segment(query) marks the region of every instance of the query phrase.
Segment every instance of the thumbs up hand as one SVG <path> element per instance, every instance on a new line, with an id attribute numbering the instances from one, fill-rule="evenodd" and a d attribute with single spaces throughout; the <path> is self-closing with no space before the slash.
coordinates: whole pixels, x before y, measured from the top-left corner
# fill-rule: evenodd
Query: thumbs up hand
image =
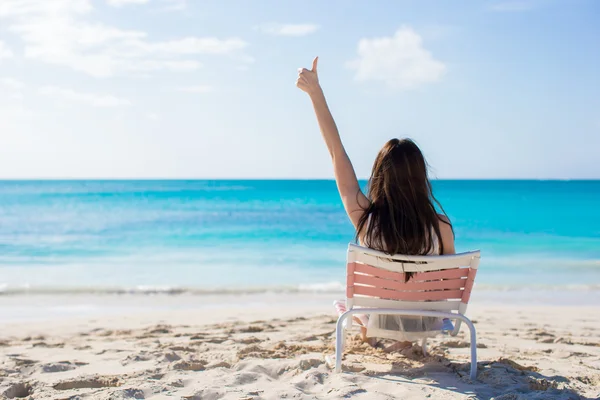
<path id="1" fill-rule="evenodd" d="M 317 70 L 318 58 L 317 56 L 313 61 L 312 67 L 311 71 L 305 68 L 298 69 L 298 78 L 296 82 L 297 87 L 310 95 L 320 90 Z"/>

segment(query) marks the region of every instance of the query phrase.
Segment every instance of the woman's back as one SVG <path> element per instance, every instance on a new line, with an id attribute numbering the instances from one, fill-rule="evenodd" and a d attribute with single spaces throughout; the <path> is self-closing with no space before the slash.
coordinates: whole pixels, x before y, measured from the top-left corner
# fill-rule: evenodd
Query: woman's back
<path id="1" fill-rule="evenodd" d="M 440 220 L 439 227 L 440 235 L 439 238 L 433 226 L 430 228 L 432 244 L 429 248 L 429 251 L 418 255 L 428 255 L 455 254 L 454 235 L 451 227 L 445 215 L 439 214 L 438 216 Z M 367 247 L 372 248 L 373 244 L 363 234 L 358 240 L 361 245 Z M 382 250 L 391 254 L 392 253 L 384 249 Z M 369 219 L 367 227 L 371 224 Z M 382 243 L 385 247 L 385 243 L 382 239 Z"/>

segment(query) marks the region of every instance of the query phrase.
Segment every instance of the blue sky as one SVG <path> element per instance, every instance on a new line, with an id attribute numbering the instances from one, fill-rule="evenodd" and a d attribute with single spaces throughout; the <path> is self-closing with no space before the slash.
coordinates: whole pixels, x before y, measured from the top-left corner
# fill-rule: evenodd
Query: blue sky
<path id="1" fill-rule="evenodd" d="M 0 178 L 331 178 L 331 167 L 306 95 L 294 87 L 298 67 L 309 67 L 314 55 L 320 55 L 320 79 L 358 175 L 366 178 L 378 150 L 388 138 L 410 136 L 420 144 L 438 178 L 600 178 L 600 2 L 589 0 L 555 1 L 530 0 L 482 1 L 360 1 L 124 0 L 0 0 Z"/>

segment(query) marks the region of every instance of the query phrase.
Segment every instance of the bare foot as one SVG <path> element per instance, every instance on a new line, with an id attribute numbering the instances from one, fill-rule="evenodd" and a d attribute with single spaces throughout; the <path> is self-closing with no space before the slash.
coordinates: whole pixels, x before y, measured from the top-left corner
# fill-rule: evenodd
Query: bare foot
<path id="1" fill-rule="evenodd" d="M 413 343 L 409 341 L 398 341 L 393 344 L 383 349 L 384 352 L 389 353 L 396 351 L 399 351 L 412 347 Z"/>
<path id="2" fill-rule="evenodd" d="M 373 337 L 368 338 L 366 334 L 367 333 L 367 329 L 365 327 L 361 326 L 361 338 L 363 343 L 367 343 L 371 346 L 373 347 L 377 347 L 379 343 L 379 341 L 377 338 Z"/>
<path id="3" fill-rule="evenodd" d="M 365 327 L 361 325 L 360 329 L 361 333 L 361 338 L 363 342 L 368 342 L 368 339 L 366 335 L 367 331 L 366 327 Z"/>

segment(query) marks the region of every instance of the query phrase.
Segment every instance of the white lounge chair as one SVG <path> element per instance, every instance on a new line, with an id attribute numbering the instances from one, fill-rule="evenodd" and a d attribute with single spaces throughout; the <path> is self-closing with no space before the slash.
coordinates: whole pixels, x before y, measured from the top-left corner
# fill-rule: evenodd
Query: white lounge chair
<path id="1" fill-rule="evenodd" d="M 346 311 L 338 319 L 336 329 L 336 347 L 335 372 L 341 371 L 346 331 L 352 328 L 352 314 L 386 314 L 446 318 L 457 321 L 455 328 L 450 334 L 454 336 L 458 333 L 462 322 L 468 326 L 470 333 L 471 361 L 470 378 L 475 381 L 477 372 L 476 332 L 472 322 L 464 315 L 466 311 L 480 259 L 480 252 L 476 251 L 453 255 L 431 256 L 420 256 L 390 255 L 350 243 L 347 255 L 347 270 Z M 415 273 L 405 284 L 405 272 Z M 422 347 L 426 355 L 426 339 L 422 339 Z"/>

